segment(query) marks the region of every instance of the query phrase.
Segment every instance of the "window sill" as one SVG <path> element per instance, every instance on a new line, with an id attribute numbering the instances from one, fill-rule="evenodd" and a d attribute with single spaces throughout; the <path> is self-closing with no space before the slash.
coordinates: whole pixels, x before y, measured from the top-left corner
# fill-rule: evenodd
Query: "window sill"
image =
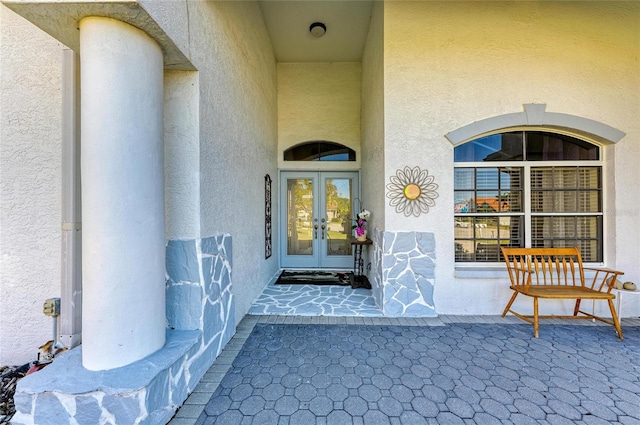
<path id="1" fill-rule="evenodd" d="M 457 265 L 455 268 L 454 277 L 458 278 L 477 279 L 498 279 L 496 278 L 509 279 L 505 265 L 489 265 L 485 266 L 471 265 Z"/>
<path id="2" fill-rule="evenodd" d="M 477 279 L 507 279 L 509 278 L 507 270 L 505 265 L 493 264 L 483 266 L 474 264 L 459 264 L 455 266 L 454 273 L 454 278 Z M 601 263 L 583 263 L 584 268 L 607 268 Z M 590 278 L 594 275 L 594 272 L 587 270 L 585 272 L 585 277 Z"/>

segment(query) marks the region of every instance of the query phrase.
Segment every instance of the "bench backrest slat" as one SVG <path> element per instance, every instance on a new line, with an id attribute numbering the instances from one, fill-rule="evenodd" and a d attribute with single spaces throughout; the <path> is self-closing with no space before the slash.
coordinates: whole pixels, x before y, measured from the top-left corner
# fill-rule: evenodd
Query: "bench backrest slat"
<path id="1" fill-rule="evenodd" d="M 585 286 L 582 259 L 578 248 L 511 248 L 501 247 L 502 251 L 512 284 L 526 286 L 536 285 L 551 286 Z"/>

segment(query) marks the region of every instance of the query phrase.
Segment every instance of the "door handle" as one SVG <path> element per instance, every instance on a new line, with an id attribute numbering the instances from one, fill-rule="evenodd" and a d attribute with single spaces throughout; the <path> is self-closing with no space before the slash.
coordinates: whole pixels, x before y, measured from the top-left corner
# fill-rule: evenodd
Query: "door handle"
<path id="1" fill-rule="evenodd" d="M 315 226 L 314 224 L 314 239 L 317 239 L 318 227 L 317 223 Z"/>
<path id="2" fill-rule="evenodd" d="M 324 241 L 325 237 L 325 226 L 324 223 L 321 227 L 322 231 L 322 238 Z"/>

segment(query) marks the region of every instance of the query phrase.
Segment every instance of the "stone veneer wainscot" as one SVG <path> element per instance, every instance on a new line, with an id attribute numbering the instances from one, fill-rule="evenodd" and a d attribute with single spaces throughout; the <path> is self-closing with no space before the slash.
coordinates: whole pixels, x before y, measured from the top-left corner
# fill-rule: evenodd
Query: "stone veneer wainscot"
<path id="1" fill-rule="evenodd" d="M 19 382 L 15 396 L 16 413 L 11 424 L 57 425 L 63 423 L 94 425 L 103 421 L 121 424 L 165 424 L 182 404 L 235 332 L 234 298 L 231 292 L 231 238 L 228 234 L 196 240 L 169 240 L 166 249 L 167 293 L 166 301 L 168 326 L 165 346 L 148 357 L 127 366 L 105 371 L 90 371 L 82 367 L 82 346 L 61 354 L 53 363 L 40 371 L 24 378 Z"/>
<path id="2" fill-rule="evenodd" d="M 433 299 L 435 273 L 435 237 L 433 233 L 425 232 L 392 232 L 375 229 L 374 234 L 372 278 L 372 291 L 377 305 L 382 309 L 384 316 L 397 317 L 433 317 L 437 316 Z"/>

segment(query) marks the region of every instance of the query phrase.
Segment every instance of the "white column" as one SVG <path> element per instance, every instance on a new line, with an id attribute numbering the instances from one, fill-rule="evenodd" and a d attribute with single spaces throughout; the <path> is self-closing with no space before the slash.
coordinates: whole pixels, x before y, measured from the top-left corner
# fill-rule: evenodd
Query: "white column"
<path id="1" fill-rule="evenodd" d="M 108 18 L 88 17 L 80 22 L 82 152 L 81 157 L 83 237 L 83 366 L 91 370 L 106 370 L 130 364 L 160 349 L 165 343 L 165 260 L 163 165 L 163 56 L 159 45 L 143 31 L 122 22 Z"/>

